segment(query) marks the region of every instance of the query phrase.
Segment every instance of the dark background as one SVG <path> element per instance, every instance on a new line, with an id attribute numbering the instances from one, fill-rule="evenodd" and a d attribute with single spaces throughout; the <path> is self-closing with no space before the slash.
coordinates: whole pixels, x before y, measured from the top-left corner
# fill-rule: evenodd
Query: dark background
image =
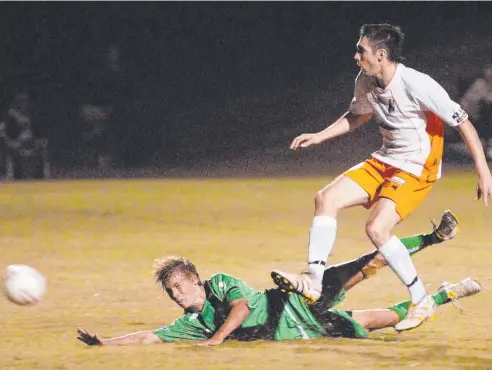
<path id="1" fill-rule="evenodd" d="M 492 3 L 376 2 L 353 3 L 319 2 L 154 2 L 55 2 L 51 3 L 1 2 L 0 7 L 0 101 L 4 111 L 15 93 L 27 92 L 32 100 L 34 123 L 38 131 L 49 140 L 52 161 L 59 174 L 81 165 L 78 156 L 83 149 L 80 107 L 87 103 L 113 106 L 113 110 L 107 123 L 109 134 L 105 145 L 112 154 L 115 167 L 121 169 L 155 168 L 169 174 L 173 171 L 206 174 L 220 168 L 226 171 L 241 167 L 266 172 L 274 166 L 281 175 L 285 162 L 303 160 L 319 160 L 327 167 L 343 166 L 368 156 L 380 144 L 375 126 L 370 125 L 352 136 L 302 153 L 289 153 L 288 146 L 293 137 L 305 131 L 318 131 L 345 111 L 351 98 L 357 67 L 353 59 L 360 26 L 364 23 L 391 23 L 400 25 L 405 32 L 406 65 L 428 73 L 444 86 L 453 98 L 459 98 L 460 89 L 492 59 Z"/>

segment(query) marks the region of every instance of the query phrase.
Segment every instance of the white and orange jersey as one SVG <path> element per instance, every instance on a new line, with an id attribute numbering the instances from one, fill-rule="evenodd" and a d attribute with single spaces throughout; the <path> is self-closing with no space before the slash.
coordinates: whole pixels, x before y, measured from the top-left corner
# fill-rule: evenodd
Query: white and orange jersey
<path id="1" fill-rule="evenodd" d="M 468 115 L 456 102 L 452 101 L 446 91 L 434 80 L 429 76 L 407 67 L 402 64 L 398 64 L 395 74 L 384 90 L 376 86 L 376 78 L 365 75 L 361 70 L 356 79 L 354 97 L 349 108 L 350 112 L 356 114 L 364 114 L 372 112 L 374 116 L 378 121 L 383 140 L 383 147 L 372 154 L 374 158 L 429 181 L 434 181 L 440 177 L 443 148 L 443 121 L 452 126 L 457 126 L 467 119 Z"/>

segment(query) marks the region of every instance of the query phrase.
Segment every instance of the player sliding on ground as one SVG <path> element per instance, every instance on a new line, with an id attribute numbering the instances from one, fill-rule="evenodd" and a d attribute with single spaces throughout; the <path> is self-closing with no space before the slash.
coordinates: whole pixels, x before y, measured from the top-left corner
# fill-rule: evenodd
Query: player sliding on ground
<path id="1" fill-rule="evenodd" d="M 368 237 L 409 291 L 412 304 L 406 317 L 395 328 L 401 331 L 417 327 L 433 314 L 437 307 L 426 291 L 413 263 L 401 241 L 393 233 L 393 227 L 411 214 L 428 195 L 441 173 L 441 161 L 443 150 L 443 122 L 457 129 L 471 152 L 478 175 L 477 190 L 477 200 L 482 197 L 486 206 L 492 195 L 492 178 L 479 137 L 466 112 L 450 98 L 446 91 L 432 78 L 402 64 L 402 47 L 404 35 L 399 27 L 386 24 L 370 24 L 362 26 L 354 57 L 361 71 L 356 78 L 354 96 L 346 113 L 335 122 L 320 132 L 302 134 L 292 141 L 290 149 L 305 148 L 348 133 L 375 117 L 378 122 L 383 142 L 382 148 L 372 154 L 372 158 L 348 170 L 318 192 L 315 198 L 315 209 L 309 236 L 307 272 L 299 275 L 275 270 L 272 275 L 282 288 L 299 293 L 313 303 L 321 296 L 322 280 L 326 262 L 336 237 L 338 211 L 354 206 L 361 205 L 372 209 L 365 228 Z"/>
<path id="2" fill-rule="evenodd" d="M 279 340 L 333 337 L 367 338 L 369 331 L 393 326 L 406 316 L 411 301 L 402 302 L 385 309 L 347 311 L 332 308 L 344 299 L 345 292 L 363 280 L 375 274 L 377 270 L 385 265 L 385 259 L 375 251 L 355 260 L 326 268 L 323 278 L 323 290 L 320 299 L 314 304 L 308 305 L 300 295 L 287 293 L 279 289 L 269 289 L 263 292 L 258 292 L 249 287 L 240 279 L 221 273 L 215 274 L 208 280 L 201 281 L 196 268 L 192 262 L 181 257 L 170 256 L 157 260 L 154 269 L 154 275 L 172 300 L 184 309 L 184 314 L 171 324 L 152 331 L 143 331 L 113 338 L 103 338 L 84 329 L 78 329 L 78 339 L 89 345 L 114 345 L 147 344 L 180 341 L 200 341 L 198 345 L 207 346 L 221 344 L 225 339 L 246 340 Z M 457 219 L 447 210 L 443 215 L 440 224 L 432 233 L 412 236 L 401 240 L 411 255 L 431 245 L 451 239 L 456 235 Z M 465 297 L 473 295 L 481 291 L 481 285 L 471 277 L 456 284 L 443 284 L 436 293 L 431 296 L 437 306 Z"/>

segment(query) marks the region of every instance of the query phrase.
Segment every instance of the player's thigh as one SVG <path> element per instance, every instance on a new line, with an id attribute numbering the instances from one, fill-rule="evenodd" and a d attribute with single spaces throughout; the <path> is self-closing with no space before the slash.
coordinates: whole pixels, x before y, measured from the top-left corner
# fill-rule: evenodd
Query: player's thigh
<path id="1" fill-rule="evenodd" d="M 345 172 L 318 192 L 316 199 L 317 206 L 325 206 L 325 208 L 341 209 L 359 205 L 369 205 L 370 201 L 374 198 L 384 180 L 381 174 L 384 169 L 382 164 L 371 159 L 360 163 Z"/>
<path id="2" fill-rule="evenodd" d="M 398 171 L 390 178 L 385 181 L 380 190 L 378 196 L 379 199 L 388 199 L 393 201 L 395 205 L 395 210 L 399 217 L 403 220 L 416 210 L 429 194 L 432 189 L 434 182 L 430 182 L 423 180 L 403 171 Z M 388 210 L 388 213 L 393 213 L 393 210 Z"/>
<path id="3" fill-rule="evenodd" d="M 341 209 L 367 203 L 369 199 L 369 194 L 359 184 L 346 175 L 343 174 L 339 176 L 329 184 L 319 191 L 316 197 L 316 202 L 331 208 Z"/>
<path id="4" fill-rule="evenodd" d="M 384 174 L 388 165 L 374 159 L 369 159 L 363 162 L 362 162 L 346 171 L 343 174 L 364 190 L 367 195 L 365 207 L 369 208 L 377 195 L 384 181 Z"/>

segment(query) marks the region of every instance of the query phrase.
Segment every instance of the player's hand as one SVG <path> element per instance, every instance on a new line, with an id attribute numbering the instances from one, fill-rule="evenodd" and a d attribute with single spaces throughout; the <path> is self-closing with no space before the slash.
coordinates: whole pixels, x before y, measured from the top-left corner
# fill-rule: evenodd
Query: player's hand
<path id="1" fill-rule="evenodd" d="M 217 339 L 212 337 L 212 338 L 209 339 L 203 342 L 197 343 L 196 346 L 214 346 L 219 345 L 223 343 L 223 340 L 221 339 Z"/>
<path id="2" fill-rule="evenodd" d="M 480 176 L 477 183 L 476 193 L 476 197 L 475 200 L 478 200 L 483 197 L 483 199 L 485 206 L 488 206 L 488 199 L 489 197 L 492 201 L 492 175 L 489 173 L 482 177 Z"/>
<path id="3" fill-rule="evenodd" d="M 304 148 L 314 144 L 318 144 L 322 141 L 319 135 L 317 134 L 309 133 L 307 134 L 303 134 L 295 138 L 292 142 L 290 146 L 290 149 L 295 150 L 299 147 L 300 147 Z"/>
<path id="4" fill-rule="evenodd" d="M 77 339 L 81 341 L 90 346 L 101 345 L 103 345 L 101 337 L 100 339 L 97 334 L 92 334 L 85 329 L 81 328 L 80 328 L 76 330 L 78 334 Z"/>

